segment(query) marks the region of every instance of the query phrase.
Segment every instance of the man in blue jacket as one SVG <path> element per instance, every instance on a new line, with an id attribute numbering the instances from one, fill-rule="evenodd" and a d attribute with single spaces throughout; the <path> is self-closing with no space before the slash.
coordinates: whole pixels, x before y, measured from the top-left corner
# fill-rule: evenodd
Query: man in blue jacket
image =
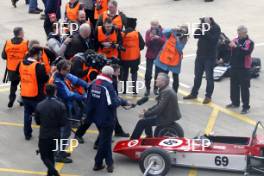
<path id="1" fill-rule="evenodd" d="M 78 93 L 73 91 L 74 90 L 70 87 L 77 85 L 87 89 L 89 85 L 84 81 L 73 75 L 69 73 L 71 68 L 71 64 L 70 61 L 65 60 L 61 60 L 57 65 L 57 71 L 53 76 L 53 81 L 54 83 L 57 87 L 57 97 L 61 99 L 61 101 L 65 104 L 67 109 L 68 116 L 70 119 L 72 115 L 73 103 L 75 101 L 81 101 L 86 99 L 86 94 L 82 95 Z M 70 137 L 71 133 L 71 127 L 69 121 L 68 121 L 66 125 L 61 130 L 61 139 L 67 139 Z M 67 158 L 69 155 L 68 153 L 61 151 L 60 151 L 57 156 L 56 161 L 58 162 L 71 163 L 72 161 L 71 159 Z M 67 144 L 63 145 L 66 146 Z"/>
<path id="2" fill-rule="evenodd" d="M 104 158 L 107 166 L 107 172 L 113 172 L 113 164 L 111 144 L 112 142 L 112 134 L 116 124 L 115 120 L 115 112 L 117 107 L 121 105 L 124 106 L 128 105 L 128 102 L 118 97 L 112 83 L 112 76 L 115 72 L 111 66 L 105 66 L 102 70 L 102 74 L 96 77 L 97 78 L 88 89 L 87 106 L 87 117 L 93 122 L 94 122 L 99 129 L 99 139 L 98 150 L 95 159 L 95 164 L 93 170 L 98 171 L 104 168 L 103 162 Z"/>
<path id="3" fill-rule="evenodd" d="M 176 93 L 177 93 L 179 85 L 179 76 L 181 69 L 181 64 L 183 56 L 183 50 L 188 40 L 188 27 L 186 26 L 182 26 L 178 29 L 167 29 L 163 31 L 163 33 L 166 37 L 166 41 L 159 55 L 155 61 L 153 62 L 156 66 L 155 75 L 155 80 L 157 77 L 158 73 L 162 72 L 167 73 L 172 72 L 173 78 L 173 88 Z"/>

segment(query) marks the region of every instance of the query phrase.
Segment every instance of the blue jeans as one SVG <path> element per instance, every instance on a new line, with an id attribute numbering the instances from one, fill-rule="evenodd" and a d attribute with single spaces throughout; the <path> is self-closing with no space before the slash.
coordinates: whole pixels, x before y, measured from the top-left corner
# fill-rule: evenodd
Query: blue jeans
<path id="1" fill-rule="evenodd" d="M 36 101 L 25 99 L 23 99 L 24 107 L 24 131 L 25 137 L 31 136 L 32 132 L 32 126 L 31 128 L 32 120 L 32 115 L 35 111 L 36 107 L 39 102 L 40 101 Z"/>
<path id="2" fill-rule="evenodd" d="M 29 11 L 33 11 L 37 9 L 38 5 L 38 4 L 37 0 L 30 0 L 29 3 Z"/>
<path id="3" fill-rule="evenodd" d="M 201 58 L 197 57 L 195 61 L 195 72 L 194 85 L 192 89 L 192 93 L 190 93 L 194 96 L 197 96 L 202 82 L 203 74 L 205 71 L 206 75 L 207 84 L 206 87 L 206 93 L 205 97 L 210 98 L 212 97 L 212 95 L 214 88 L 213 70 L 215 65 L 215 59 L 213 58 L 205 58 L 207 57 Z"/>

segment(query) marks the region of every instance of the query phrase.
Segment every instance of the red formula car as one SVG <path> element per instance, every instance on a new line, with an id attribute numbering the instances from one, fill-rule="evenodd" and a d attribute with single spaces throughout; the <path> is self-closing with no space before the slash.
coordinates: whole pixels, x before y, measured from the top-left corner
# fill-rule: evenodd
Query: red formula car
<path id="1" fill-rule="evenodd" d="M 249 175 L 252 171 L 264 174 L 264 133 L 258 134 L 264 127 L 261 122 L 258 122 L 251 137 L 242 137 L 220 136 L 207 135 L 199 136 L 193 139 L 181 138 L 174 137 L 150 138 L 135 140 L 127 140 L 118 142 L 114 148 L 114 152 L 125 155 L 133 160 L 138 160 L 140 168 L 144 175 L 153 176 L 161 176 L 166 175 L 172 165 L 196 168 L 243 172 L 245 175 Z"/>

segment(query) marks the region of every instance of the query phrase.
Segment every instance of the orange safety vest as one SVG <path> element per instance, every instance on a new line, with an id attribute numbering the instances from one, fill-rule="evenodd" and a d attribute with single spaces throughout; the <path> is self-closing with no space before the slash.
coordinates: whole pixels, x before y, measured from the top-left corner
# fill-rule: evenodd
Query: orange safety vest
<path id="1" fill-rule="evenodd" d="M 42 58 L 41 59 L 44 64 L 45 69 L 47 74 L 49 74 L 51 71 L 51 67 L 49 61 L 49 59 L 47 55 L 44 50 L 43 48 Z"/>
<path id="2" fill-rule="evenodd" d="M 104 12 L 108 10 L 108 0 L 96 0 L 96 4 L 100 4 L 102 8 L 99 10 L 95 9 L 97 8 L 95 7 L 94 15 L 94 19 L 97 20 L 98 20 L 99 16 L 103 14 Z"/>
<path id="3" fill-rule="evenodd" d="M 19 63 L 23 60 L 25 56 L 28 51 L 28 42 L 27 40 L 23 40 L 20 44 L 13 44 L 11 40 L 8 40 L 6 43 L 5 50 L 7 57 L 7 69 L 11 71 L 16 71 L 16 69 Z"/>
<path id="4" fill-rule="evenodd" d="M 100 74 L 99 70 L 96 69 L 91 67 L 88 72 L 87 77 L 88 83 L 92 82 L 94 80 L 91 80 L 91 75 L 94 71 L 98 76 Z"/>
<path id="5" fill-rule="evenodd" d="M 68 20 L 73 21 L 77 21 L 78 19 L 78 15 L 80 7 L 80 3 L 76 3 L 78 4 L 73 8 L 70 8 L 70 4 L 68 2 L 66 5 L 66 16 Z"/>
<path id="6" fill-rule="evenodd" d="M 122 32 L 123 43 L 123 47 L 127 50 L 125 51 L 121 51 L 121 60 L 126 61 L 132 61 L 136 60 L 140 58 L 140 54 L 139 39 L 139 33 L 136 31 L 134 31 L 126 34 Z"/>
<path id="7" fill-rule="evenodd" d="M 120 30 L 122 30 L 123 26 L 123 24 L 122 19 L 120 15 L 116 16 L 112 19 L 112 22 L 115 26 L 117 28 Z M 106 10 L 103 14 L 103 22 L 109 17 L 108 14 L 108 13 Z"/>
<path id="8" fill-rule="evenodd" d="M 102 26 L 99 26 L 98 29 L 98 37 L 97 35 L 98 41 L 99 43 L 106 42 L 118 43 L 117 42 L 117 34 L 115 30 L 112 34 L 111 34 L 107 36 L 107 35 L 104 34 Z M 98 53 L 103 54 L 108 58 L 114 57 L 118 57 L 118 52 L 117 48 L 103 48 L 99 47 L 98 52 Z"/>
<path id="9" fill-rule="evenodd" d="M 21 62 L 19 70 L 21 81 L 21 96 L 24 97 L 36 97 L 38 94 L 38 85 L 36 73 L 36 65 L 39 63 L 36 61 L 29 65 L 26 65 L 22 62 Z"/>
<path id="10" fill-rule="evenodd" d="M 160 57 L 160 59 L 161 63 L 165 64 L 169 66 L 175 66 L 179 64 L 180 62 L 181 56 L 177 49 L 175 47 L 177 42 L 176 38 L 172 33 L 167 41 L 164 47 L 161 52 Z"/>

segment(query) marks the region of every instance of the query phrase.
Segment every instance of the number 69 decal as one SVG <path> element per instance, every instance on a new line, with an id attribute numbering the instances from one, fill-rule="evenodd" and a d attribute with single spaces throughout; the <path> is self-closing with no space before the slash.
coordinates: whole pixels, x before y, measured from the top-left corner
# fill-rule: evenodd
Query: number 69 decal
<path id="1" fill-rule="evenodd" d="M 220 157 L 222 156 L 216 156 L 215 159 L 215 165 L 218 166 L 224 166 L 224 167 L 228 166 L 229 162 L 229 161 L 228 157 L 224 156 Z"/>

